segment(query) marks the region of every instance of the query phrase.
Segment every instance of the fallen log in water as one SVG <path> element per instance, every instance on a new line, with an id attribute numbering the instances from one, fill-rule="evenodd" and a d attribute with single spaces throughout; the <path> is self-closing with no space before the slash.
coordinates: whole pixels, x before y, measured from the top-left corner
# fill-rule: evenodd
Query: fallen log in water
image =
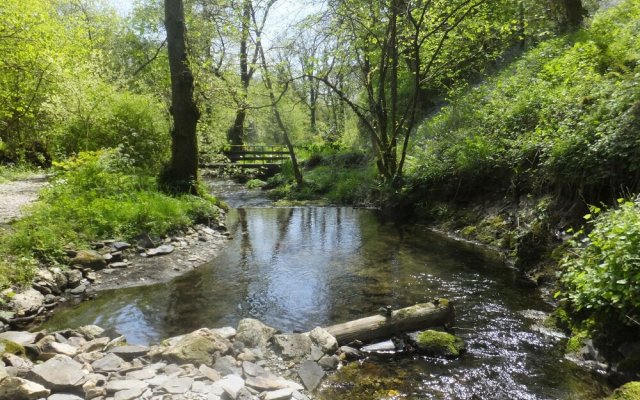
<path id="1" fill-rule="evenodd" d="M 447 299 L 441 299 L 431 303 L 417 304 L 413 306 L 389 312 L 387 315 L 380 314 L 331 326 L 324 328 L 335 337 L 341 346 L 356 340 L 367 342 L 378 339 L 388 338 L 402 332 L 416 331 L 432 327 L 442 326 L 453 323 L 454 317 L 454 307 Z"/>

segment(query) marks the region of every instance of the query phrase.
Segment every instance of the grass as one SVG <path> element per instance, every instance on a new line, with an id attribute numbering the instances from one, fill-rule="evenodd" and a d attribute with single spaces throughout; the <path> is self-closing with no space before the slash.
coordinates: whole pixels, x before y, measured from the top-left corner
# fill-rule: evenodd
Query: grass
<path id="1" fill-rule="evenodd" d="M 26 216 L 14 223 L 9 231 L 0 238 L 0 274 L 0 289 L 12 285 L 23 285 L 29 283 L 37 270 L 39 264 L 65 264 L 66 249 L 87 248 L 92 241 L 107 239 L 129 240 L 142 232 L 157 236 L 163 236 L 180 231 L 195 223 L 219 219 L 218 201 L 210 196 L 201 197 L 188 195 L 173 197 L 158 191 L 155 177 L 133 168 L 115 151 L 80 153 L 75 159 L 56 165 L 56 172 L 51 186 L 42 192 L 40 200 L 29 208 Z"/>
<path id="2" fill-rule="evenodd" d="M 34 175 L 42 172 L 43 171 L 32 166 L 24 165 L 0 165 L 0 184 L 8 182 L 17 180 L 26 179 Z"/>

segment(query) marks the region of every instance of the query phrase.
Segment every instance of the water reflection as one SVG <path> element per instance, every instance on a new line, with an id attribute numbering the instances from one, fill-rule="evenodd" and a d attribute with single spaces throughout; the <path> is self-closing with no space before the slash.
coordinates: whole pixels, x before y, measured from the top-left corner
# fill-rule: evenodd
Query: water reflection
<path id="1" fill-rule="evenodd" d="M 227 224 L 234 239 L 219 256 L 204 266 L 167 284 L 107 292 L 97 299 L 56 315 L 48 325 L 66 327 L 94 323 L 119 330 L 133 343 L 148 343 L 205 326 L 216 327 L 236 324 L 243 317 L 255 317 L 284 331 L 306 331 L 316 326 L 340 322 L 370 313 L 382 305 L 401 307 L 441 297 L 451 298 L 456 304 L 458 333 L 469 342 L 469 353 L 460 360 L 403 359 L 381 366 L 389 374 L 404 373 L 403 393 L 409 398 L 468 399 L 475 393 L 484 399 L 543 399 L 570 398 L 574 394 L 599 393 L 599 385 L 591 383 L 591 376 L 562 359 L 562 343 L 556 338 L 542 335 L 531 328 L 532 322 L 519 312 L 528 309 L 543 310 L 547 308 L 536 291 L 518 286 L 514 271 L 504 267 L 498 258 L 471 245 L 455 242 L 418 227 L 401 229 L 391 224 L 381 224 L 372 212 L 343 208 L 249 208 L 230 211 Z M 338 384 L 335 389 L 327 388 L 328 398 L 355 398 Z"/>

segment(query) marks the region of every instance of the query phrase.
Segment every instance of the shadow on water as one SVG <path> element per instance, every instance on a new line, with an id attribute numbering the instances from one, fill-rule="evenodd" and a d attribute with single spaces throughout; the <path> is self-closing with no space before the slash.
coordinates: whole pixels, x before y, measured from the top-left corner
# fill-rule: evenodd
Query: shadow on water
<path id="1" fill-rule="evenodd" d="M 49 328 L 77 326 L 93 323 L 118 330 L 131 342 L 145 344 L 202 327 L 235 326 L 241 318 L 252 317 L 285 331 L 302 331 L 363 316 L 373 312 L 382 305 L 401 307 L 443 296 L 456 302 L 457 333 L 468 341 L 469 353 L 459 360 L 448 361 L 420 358 L 403 359 L 382 363 L 373 362 L 375 374 L 403 377 L 388 389 L 399 390 L 403 398 L 468 399 L 475 393 L 482 399 L 569 399 L 590 398 L 601 393 L 601 381 L 562 358 L 563 340 L 539 332 L 534 325 L 540 321 L 530 318 L 530 310 L 549 311 L 535 290 L 520 286 L 513 270 L 504 266 L 499 258 L 470 244 L 456 242 L 420 227 L 399 227 L 380 223 L 372 211 L 337 208 L 243 208 L 229 211 L 227 224 L 234 239 L 218 257 L 190 273 L 166 284 L 104 292 L 96 299 L 58 313 L 48 324 Z M 358 398 L 354 382 L 339 382 L 340 375 L 325 388 L 325 399 Z"/>

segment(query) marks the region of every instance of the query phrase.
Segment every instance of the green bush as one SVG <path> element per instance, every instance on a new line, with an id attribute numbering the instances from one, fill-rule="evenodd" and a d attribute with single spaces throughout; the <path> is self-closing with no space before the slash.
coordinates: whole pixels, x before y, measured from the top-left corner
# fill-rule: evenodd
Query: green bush
<path id="1" fill-rule="evenodd" d="M 27 216 L 14 223 L 11 233 L 0 238 L 0 252 L 5 259 L 11 259 L 13 263 L 21 259 L 55 263 L 64 259 L 65 249 L 86 247 L 91 241 L 112 238 L 128 240 L 143 232 L 161 236 L 186 228 L 196 222 L 205 222 L 220 217 L 216 199 L 191 196 L 171 197 L 158 191 L 155 177 L 142 174 L 127 157 L 115 150 L 86 152 L 66 162 L 56 164 L 56 174 L 50 187 L 41 192 L 41 200 L 31 207 Z M 28 280 L 29 273 L 9 272 L 14 281 Z"/>
<path id="2" fill-rule="evenodd" d="M 599 208 L 592 207 L 592 213 L 584 217 L 590 220 L 591 231 L 587 234 L 583 231 L 576 233 L 570 244 L 567 256 L 559 264 L 564 271 L 561 280 L 564 289 L 558 294 L 567 299 L 574 312 L 583 320 L 591 319 L 597 322 L 597 326 L 607 326 L 607 330 L 614 330 L 616 326 L 635 326 L 640 319 L 640 200 L 626 201 L 621 199 L 618 207 L 601 213 L 594 218 L 593 215 L 600 212 Z"/>

